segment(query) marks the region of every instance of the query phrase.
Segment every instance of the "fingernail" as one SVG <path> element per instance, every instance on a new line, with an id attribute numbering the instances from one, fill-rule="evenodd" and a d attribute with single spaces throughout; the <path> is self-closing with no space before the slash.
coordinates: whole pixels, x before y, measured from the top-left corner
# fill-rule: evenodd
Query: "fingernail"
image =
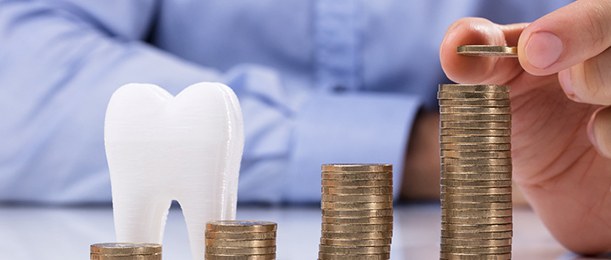
<path id="1" fill-rule="evenodd" d="M 559 82 L 567 97 L 572 100 L 577 102 L 581 102 L 580 101 L 575 92 L 571 79 L 571 74 L 570 70 L 563 70 L 565 71 L 560 71 L 558 74 L 558 78 Z"/>
<path id="2" fill-rule="evenodd" d="M 611 158 L 611 107 L 603 107 L 594 112 L 589 121 L 587 128 L 587 133 L 591 143 L 596 147 L 600 154 L 606 157 Z"/>
<path id="3" fill-rule="evenodd" d="M 549 67 L 557 61 L 561 55 L 563 51 L 563 44 L 561 40 L 557 36 L 552 33 L 548 32 L 538 32 L 531 35 L 526 45 L 525 50 L 525 54 L 527 59 L 530 64 L 537 68 L 542 69 Z"/>

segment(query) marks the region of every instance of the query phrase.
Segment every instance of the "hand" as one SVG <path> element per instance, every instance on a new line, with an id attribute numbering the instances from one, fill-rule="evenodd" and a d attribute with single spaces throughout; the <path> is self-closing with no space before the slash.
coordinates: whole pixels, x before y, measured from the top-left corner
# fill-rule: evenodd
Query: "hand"
<path id="1" fill-rule="evenodd" d="M 435 112 L 428 112 L 422 111 L 417 116 L 410 134 L 410 138 L 405 156 L 401 194 L 401 199 L 414 200 L 438 200 L 440 192 L 440 184 L 439 186 L 440 174 L 439 139 L 438 131 L 439 133 L 439 114 Z"/>
<path id="2" fill-rule="evenodd" d="M 611 250 L 611 158 L 611 107 L 603 107 L 611 104 L 611 1 L 580 0 L 557 10 L 529 24 L 498 25 L 484 19 L 470 18 L 459 20 L 449 28 L 440 50 L 442 67 L 450 79 L 460 83 L 505 84 L 511 86 L 512 114 L 513 118 L 512 135 L 512 153 L 514 165 L 514 178 L 535 210 L 555 237 L 568 248 L 578 253 L 593 254 Z M 481 44 L 518 46 L 519 61 L 511 58 L 465 57 L 456 54 L 456 47 L 465 44 Z"/>

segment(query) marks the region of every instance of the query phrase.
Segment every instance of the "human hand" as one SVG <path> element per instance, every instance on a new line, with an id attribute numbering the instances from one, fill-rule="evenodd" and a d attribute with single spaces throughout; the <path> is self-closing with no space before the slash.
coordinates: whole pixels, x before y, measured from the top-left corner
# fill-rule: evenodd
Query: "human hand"
<path id="1" fill-rule="evenodd" d="M 514 179 L 549 229 L 560 242 L 573 251 L 585 254 L 611 251 L 611 107 L 611 103 L 611 1 L 580 0 L 557 10 L 529 24 L 498 25 L 484 19 L 466 18 L 458 21 L 449 28 L 440 50 L 442 67 L 450 79 L 462 83 L 503 84 L 511 86 L 512 114 L 512 150 Z M 480 44 L 518 46 L 519 60 L 505 58 L 460 56 L 456 54 L 456 47 L 464 44 Z"/>
<path id="2" fill-rule="evenodd" d="M 440 176 L 439 137 L 439 136 L 431 133 L 437 133 L 439 128 L 439 114 L 435 112 L 429 112 L 421 111 L 417 116 L 410 134 L 410 138 L 405 155 L 403 174 L 401 186 L 401 198 L 409 200 L 439 200 L 440 188 L 439 182 Z"/>

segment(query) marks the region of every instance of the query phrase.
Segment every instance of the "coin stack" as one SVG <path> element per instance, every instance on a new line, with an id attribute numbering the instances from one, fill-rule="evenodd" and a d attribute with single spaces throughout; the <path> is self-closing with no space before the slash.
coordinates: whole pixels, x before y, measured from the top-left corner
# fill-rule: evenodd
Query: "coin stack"
<path id="1" fill-rule="evenodd" d="M 205 258 L 209 260 L 220 260 L 224 259 L 243 260 L 271 260 L 276 259 L 276 236 L 277 224 L 273 222 L 261 221 L 224 220 L 222 221 L 216 221 L 208 222 L 206 226 L 205 237 L 205 246 L 206 244 Z"/>
<path id="2" fill-rule="evenodd" d="M 129 259 L 138 260 L 162 260 L 161 256 L 162 252 L 161 245 L 157 244 L 141 243 L 101 243 L 97 244 L 90 245 L 90 260 L 125 260 Z"/>
<path id="3" fill-rule="evenodd" d="M 512 167 L 510 138 L 511 134 L 511 119 L 509 95 L 509 87 L 497 85 L 444 84 L 439 86 L 438 96 L 441 116 L 441 197 L 442 219 L 441 244 L 441 259 L 511 259 L 512 225 L 511 176 Z"/>
<path id="4" fill-rule="evenodd" d="M 319 260 L 334 259 L 389 259 L 393 225 L 392 165 L 386 164 L 330 164 L 322 166 L 322 232 L 319 249 Z"/>

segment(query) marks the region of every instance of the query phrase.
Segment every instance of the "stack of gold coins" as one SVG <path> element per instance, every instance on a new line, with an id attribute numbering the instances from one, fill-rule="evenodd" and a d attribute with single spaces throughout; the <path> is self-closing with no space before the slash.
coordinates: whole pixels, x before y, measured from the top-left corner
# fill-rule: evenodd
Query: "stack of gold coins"
<path id="1" fill-rule="evenodd" d="M 512 226 L 511 175 L 512 170 L 511 151 L 511 111 L 509 97 L 509 87 L 497 85 L 444 84 L 439 86 L 438 96 L 441 116 L 441 197 L 442 219 L 441 244 L 441 259 L 511 259 Z"/>
<path id="2" fill-rule="evenodd" d="M 162 260 L 162 250 L 161 245 L 157 244 L 143 243 L 101 243 L 97 244 L 90 245 L 90 260 L 125 260 L 129 259 L 140 260 Z"/>
<path id="3" fill-rule="evenodd" d="M 205 246 L 206 244 L 205 258 L 209 260 L 231 259 L 238 260 L 242 259 L 263 260 L 272 260 L 276 258 L 276 236 L 277 224 L 273 222 L 263 221 L 224 220 L 222 221 L 216 221 L 208 222 L 206 226 L 205 237 Z"/>
<path id="4" fill-rule="evenodd" d="M 319 250 L 319 259 L 389 259 L 393 226 L 392 165 L 386 164 L 331 164 L 322 166 L 322 232 Z"/>

